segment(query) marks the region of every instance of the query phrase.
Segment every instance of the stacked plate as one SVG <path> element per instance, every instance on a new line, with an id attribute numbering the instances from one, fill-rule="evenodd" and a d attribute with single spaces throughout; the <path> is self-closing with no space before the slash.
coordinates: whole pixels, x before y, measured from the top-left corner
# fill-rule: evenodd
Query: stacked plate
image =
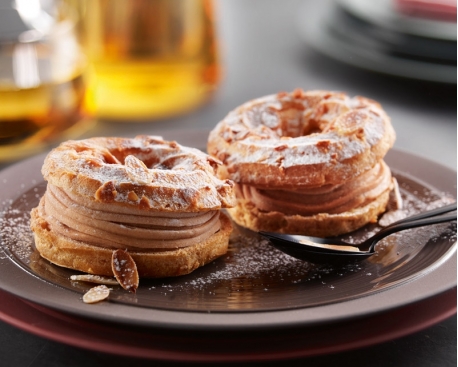
<path id="1" fill-rule="evenodd" d="M 299 26 L 301 33 L 309 44 L 320 52 L 340 61 L 369 70 L 414 79 L 451 84 L 456 84 L 457 46 L 456 6 L 433 8 L 416 7 L 416 2 L 381 0 L 366 1 L 362 0 L 339 0 L 335 2 L 320 2 L 320 6 L 316 7 L 317 3 L 309 3 L 301 14 L 307 14 L 307 23 L 302 16 Z"/>

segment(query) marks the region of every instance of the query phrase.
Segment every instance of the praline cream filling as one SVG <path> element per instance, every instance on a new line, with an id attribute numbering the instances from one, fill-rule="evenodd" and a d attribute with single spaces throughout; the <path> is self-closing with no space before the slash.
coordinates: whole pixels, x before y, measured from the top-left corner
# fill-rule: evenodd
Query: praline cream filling
<path id="1" fill-rule="evenodd" d="M 52 230 L 63 236 L 95 245 L 112 248 L 123 248 L 141 250 L 157 250 L 172 249 L 190 246 L 204 241 L 220 229 L 219 210 L 215 210 L 200 212 L 187 212 L 179 213 L 152 211 L 143 211 L 136 208 L 128 208 L 116 205 L 97 202 L 81 196 L 67 193 L 55 186 L 48 184 L 47 190 L 39 205 L 40 214 L 50 223 Z"/>
<path id="2" fill-rule="evenodd" d="M 373 201 L 383 193 L 393 188 L 391 172 L 385 163 L 381 161 L 368 171 L 341 184 L 335 185 L 324 185 L 316 187 L 312 187 L 278 190 L 279 189 L 272 190 L 264 188 L 258 188 L 252 185 L 236 184 L 236 197 L 243 199 L 248 200 L 254 204 L 259 210 L 267 212 L 275 211 L 290 215 L 298 215 L 307 216 L 316 215 L 321 213 L 336 214 L 345 212 L 359 207 L 363 207 Z"/>

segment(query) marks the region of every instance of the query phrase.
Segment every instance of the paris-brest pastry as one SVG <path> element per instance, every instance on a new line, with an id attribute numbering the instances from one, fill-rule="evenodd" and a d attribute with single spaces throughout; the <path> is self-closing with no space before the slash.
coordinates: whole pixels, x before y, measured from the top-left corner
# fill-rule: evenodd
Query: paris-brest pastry
<path id="1" fill-rule="evenodd" d="M 385 211 L 394 182 L 389 168 L 383 159 L 395 140 L 395 133 L 388 116 L 377 102 L 363 97 L 350 97 L 343 93 L 324 91 L 303 91 L 299 89 L 289 93 L 279 93 L 250 101 L 234 109 L 211 131 L 208 141 L 208 153 L 224 163 L 218 170 L 219 178 L 234 180 L 237 200 L 237 205 L 228 211 L 235 222 L 254 231 L 270 231 L 294 234 L 304 234 L 325 237 L 350 232 L 377 220 L 378 216 Z"/>
<path id="2" fill-rule="evenodd" d="M 222 213 L 220 209 L 234 205 L 233 183 L 228 180 L 221 180 L 214 176 L 218 161 L 198 150 L 152 136 L 140 136 L 134 139 L 124 138 L 94 138 L 63 143 L 47 155 L 41 170 L 48 186 L 39 204 L 31 213 L 31 227 L 34 233 L 36 247 L 42 257 L 57 265 L 96 275 L 112 275 L 112 254 L 117 249 L 124 249 L 135 261 L 140 277 L 166 277 L 186 274 L 226 253 L 232 227 L 229 218 Z"/>

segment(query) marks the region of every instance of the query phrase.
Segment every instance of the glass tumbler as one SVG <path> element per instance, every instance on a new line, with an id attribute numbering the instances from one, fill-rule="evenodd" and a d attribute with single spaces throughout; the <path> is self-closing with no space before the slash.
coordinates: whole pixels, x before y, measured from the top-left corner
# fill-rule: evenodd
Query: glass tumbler
<path id="1" fill-rule="evenodd" d="M 194 109 L 208 100 L 220 80 L 220 69 L 214 23 L 213 0 L 66 0 L 79 14 L 78 29 L 81 43 L 90 63 L 91 69 L 87 102 L 101 119 L 133 121 L 148 120 L 178 115 Z"/>
<path id="2" fill-rule="evenodd" d="M 91 126 L 91 120 L 84 106 L 85 92 L 84 73 L 86 62 L 77 42 L 71 17 L 59 3 L 51 0 L 0 0 L 0 163 L 24 157 L 44 149 L 56 141 L 76 136 Z"/>

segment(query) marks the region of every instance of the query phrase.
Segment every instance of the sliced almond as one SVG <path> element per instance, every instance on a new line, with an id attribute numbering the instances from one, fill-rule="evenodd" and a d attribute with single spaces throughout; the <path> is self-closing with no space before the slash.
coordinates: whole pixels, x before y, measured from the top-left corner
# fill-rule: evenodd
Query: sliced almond
<path id="1" fill-rule="evenodd" d="M 145 164 L 139 159 L 132 155 L 128 155 L 125 159 L 124 163 L 128 176 L 135 182 L 142 184 L 147 184 L 151 182 L 152 178 L 149 170 Z"/>
<path id="2" fill-rule="evenodd" d="M 128 194 L 128 199 L 131 201 L 138 201 L 139 199 L 138 195 L 133 191 L 130 191 Z"/>
<path id="3" fill-rule="evenodd" d="M 99 302 L 104 300 L 109 297 L 110 289 L 104 285 L 100 285 L 90 289 L 89 291 L 84 294 L 83 298 L 83 302 L 86 303 L 90 304 Z"/>
<path id="4" fill-rule="evenodd" d="M 73 275 L 69 278 L 73 281 L 80 281 L 98 284 L 111 285 L 117 285 L 119 284 L 115 278 L 107 277 L 96 275 L 89 274 L 86 274 L 82 275 Z"/>
<path id="5" fill-rule="evenodd" d="M 135 261 L 133 259 L 127 252 L 121 249 L 117 249 L 119 250 L 114 251 L 112 257 L 112 269 L 115 276 L 120 285 L 125 289 L 131 291 L 135 293 L 138 287 L 139 283 L 139 278 Z"/>

